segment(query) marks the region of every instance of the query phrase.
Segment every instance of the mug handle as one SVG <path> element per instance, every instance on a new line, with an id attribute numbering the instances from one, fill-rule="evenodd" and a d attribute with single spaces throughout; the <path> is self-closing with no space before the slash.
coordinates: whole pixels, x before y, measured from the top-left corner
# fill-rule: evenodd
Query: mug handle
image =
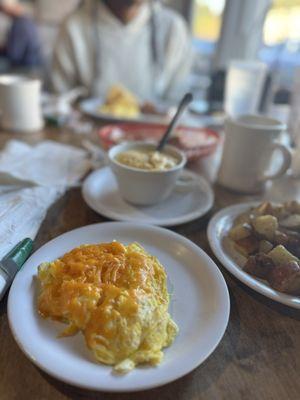
<path id="1" fill-rule="evenodd" d="M 272 144 L 272 150 L 279 150 L 281 153 L 283 157 L 282 164 L 279 169 L 278 171 L 273 174 L 267 175 L 262 176 L 260 180 L 264 182 L 268 180 L 273 180 L 285 174 L 290 167 L 291 165 L 292 160 L 292 156 L 291 152 L 287 147 L 280 143 L 276 142 Z"/>
<path id="2" fill-rule="evenodd" d="M 189 191 L 187 190 L 197 187 L 195 186 L 199 186 L 199 179 L 198 175 L 197 177 L 193 174 L 186 170 L 183 170 L 179 178 L 177 179 L 176 183 L 175 190 L 180 192 L 184 192 Z"/>

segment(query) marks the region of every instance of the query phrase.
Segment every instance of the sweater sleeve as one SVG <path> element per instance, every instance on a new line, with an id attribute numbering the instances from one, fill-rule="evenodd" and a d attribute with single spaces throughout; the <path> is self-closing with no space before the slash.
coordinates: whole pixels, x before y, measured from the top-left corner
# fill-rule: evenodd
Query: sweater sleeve
<path id="1" fill-rule="evenodd" d="M 73 88 L 77 85 L 77 77 L 76 64 L 74 54 L 74 49 L 72 43 L 72 39 L 67 20 L 62 27 L 58 37 L 53 56 L 52 71 L 51 79 L 52 85 L 53 90 L 58 93 L 63 93 Z"/>

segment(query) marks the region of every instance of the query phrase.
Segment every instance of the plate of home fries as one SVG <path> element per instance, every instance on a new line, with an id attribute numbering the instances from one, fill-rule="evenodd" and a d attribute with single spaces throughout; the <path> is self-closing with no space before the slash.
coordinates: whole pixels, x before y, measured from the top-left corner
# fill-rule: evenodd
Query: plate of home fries
<path id="1" fill-rule="evenodd" d="M 230 306 L 228 290 L 224 279 L 218 268 L 204 251 L 187 239 L 166 229 L 140 224 L 112 222 L 86 226 L 66 233 L 44 245 L 30 257 L 14 281 L 9 295 L 8 306 L 9 323 L 15 340 L 28 358 L 41 369 L 59 380 L 85 389 L 113 392 L 130 392 L 148 389 L 163 385 L 187 374 L 201 364 L 215 349 L 222 338 L 228 322 Z"/>
<path id="2" fill-rule="evenodd" d="M 228 207 L 217 213 L 210 222 L 208 228 L 208 236 L 211 248 L 223 266 L 237 278 L 256 291 L 276 301 L 289 306 L 300 309 L 300 204 L 296 201 L 289 201 L 281 204 L 269 202 L 239 204 Z"/>

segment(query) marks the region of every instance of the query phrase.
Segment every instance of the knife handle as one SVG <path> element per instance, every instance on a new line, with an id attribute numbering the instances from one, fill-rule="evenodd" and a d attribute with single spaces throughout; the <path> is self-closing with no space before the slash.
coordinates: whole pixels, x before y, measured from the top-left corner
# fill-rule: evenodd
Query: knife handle
<path id="1" fill-rule="evenodd" d="M 18 269 L 22 269 L 21 268 L 31 253 L 33 249 L 33 242 L 30 238 L 26 238 L 16 245 L 3 259 L 4 260 L 10 259 L 15 262 L 16 266 L 17 265 Z"/>

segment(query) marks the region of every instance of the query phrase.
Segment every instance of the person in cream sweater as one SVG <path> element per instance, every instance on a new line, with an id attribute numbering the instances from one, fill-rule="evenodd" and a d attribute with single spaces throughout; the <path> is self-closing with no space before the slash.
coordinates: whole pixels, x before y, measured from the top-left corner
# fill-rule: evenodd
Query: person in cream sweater
<path id="1" fill-rule="evenodd" d="M 104 96 L 112 85 L 120 83 L 144 101 L 155 98 L 179 98 L 184 91 L 192 62 L 191 41 L 185 22 L 180 15 L 154 0 L 85 0 L 74 13 L 66 19 L 63 25 L 55 47 L 52 71 L 52 80 L 54 91 L 62 93 L 77 86 L 85 86 L 92 96 Z"/>

